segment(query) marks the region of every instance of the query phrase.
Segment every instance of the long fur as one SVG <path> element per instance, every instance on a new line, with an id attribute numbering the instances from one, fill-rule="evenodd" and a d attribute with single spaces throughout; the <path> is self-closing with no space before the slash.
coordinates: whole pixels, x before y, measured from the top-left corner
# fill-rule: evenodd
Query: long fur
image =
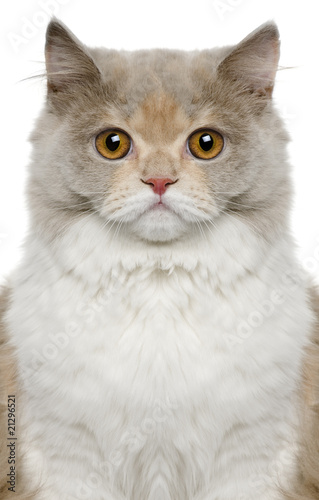
<path id="1" fill-rule="evenodd" d="M 319 499 L 319 292 L 316 287 L 312 287 L 309 291 L 310 300 L 317 319 L 315 326 L 313 330 L 312 341 L 305 354 L 303 371 L 304 375 L 302 388 L 300 414 L 300 423 L 298 436 L 299 446 L 297 457 L 298 464 L 296 477 L 294 479 L 290 490 L 286 495 L 287 500 L 310 500 Z"/>
<path id="2" fill-rule="evenodd" d="M 10 303 L 10 290 L 8 286 L 0 288 L 0 440 L 1 444 L 0 451 L 0 496 L 1 500 L 8 500 L 13 498 L 17 500 L 34 500 L 39 492 L 38 488 L 30 491 L 28 478 L 22 476 L 21 472 L 24 465 L 24 456 L 18 452 L 19 447 L 17 441 L 16 454 L 16 487 L 15 492 L 9 491 L 8 476 L 9 471 L 8 456 L 8 450 L 7 446 L 9 434 L 8 433 L 8 395 L 15 395 L 19 405 L 19 386 L 17 382 L 17 359 L 13 348 L 9 343 L 9 338 L 4 319 L 5 315 Z M 19 440 L 19 420 L 16 416 L 17 434 Z"/>
<path id="3" fill-rule="evenodd" d="M 318 298 L 309 299 L 308 279 L 294 286 L 288 278 L 298 267 L 289 228 L 291 190 L 286 148 L 288 137 L 271 99 L 279 55 L 279 34 L 273 22 L 261 27 L 235 47 L 196 52 L 158 50 L 130 52 L 85 48 L 62 24 L 52 20 L 47 31 L 46 58 L 48 81 L 47 101 L 31 138 L 34 146 L 27 189 L 31 222 L 22 260 L 1 300 L 1 357 L 2 363 L 1 424 L 2 440 L 6 439 L 6 400 L 9 393 L 18 394 L 18 496 L 40 500 L 104 500 L 226 500 L 239 497 L 243 500 L 276 500 L 286 498 L 318 499 Z M 133 140 L 127 157 L 114 161 L 100 154 L 94 144 L 98 133 L 109 129 L 122 130 Z M 219 156 L 200 161 L 190 150 L 188 137 L 201 129 L 214 129 L 223 137 L 224 147 Z M 149 180 L 155 177 L 174 179 L 162 196 L 153 192 Z M 6 449 L 2 447 L 1 498 L 6 499 Z"/>

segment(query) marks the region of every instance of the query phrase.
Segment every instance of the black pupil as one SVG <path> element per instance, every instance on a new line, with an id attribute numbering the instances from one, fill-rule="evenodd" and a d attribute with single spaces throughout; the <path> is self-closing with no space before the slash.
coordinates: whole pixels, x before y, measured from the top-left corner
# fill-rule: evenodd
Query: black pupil
<path id="1" fill-rule="evenodd" d="M 205 133 L 207 134 L 202 134 L 199 140 L 199 144 L 202 150 L 207 151 L 211 150 L 214 142 L 212 137 L 209 134 Z"/>
<path id="2" fill-rule="evenodd" d="M 120 139 L 119 135 L 115 133 L 112 133 L 108 135 L 105 141 L 105 143 L 107 147 L 110 151 L 115 151 L 119 148 L 120 144 Z"/>

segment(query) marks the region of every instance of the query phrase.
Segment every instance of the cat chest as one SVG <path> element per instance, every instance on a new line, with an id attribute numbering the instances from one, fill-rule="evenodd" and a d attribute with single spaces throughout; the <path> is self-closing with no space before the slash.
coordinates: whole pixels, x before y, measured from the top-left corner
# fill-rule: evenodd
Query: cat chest
<path id="1" fill-rule="evenodd" d="M 113 391 L 125 392 L 138 399 L 174 397 L 178 391 L 196 392 L 202 384 L 214 382 L 219 375 L 219 364 L 224 362 L 224 352 L 228 347 L 226 335 L 235 328 L 236 313 L 231 311 L 230 305 L 226 299 L 219 297 L 202 281 L 198 287 L 188 278 L 173 276 L 164 279 L 148 275 L 146 279 L 138 277 L 118 283 L 114 282 L 101 291 L 89 293 L 68 280 L 54 284 L 42 294 L 28 298 L 42 312 L 36 317 L 24 318 L 23 322 L 25 350 L 26 355 L 22 361 L 25 369 L 31 369 L 36 378 L 45 373 L 55 374 L 65 384 L 69 379 L 71 385 L 77 382 L 88 388 L 90 393 L 97 398 L 101 387 L 108 388 L 108 394 Z"/>
<path id="2" fill-rule="evenodd" d="M 227 407 L 228 419 L 238 418 L 239 404 L 244 410 L 247 402 L 247 391 L 238 392 L 234 403 L 234 388 L 239 382 L 238 354 L 230 352 L 225 337 L 233 322 L 222 299 L 216 297 L 203 286 L 203 290 L 190 286 L 182 288 L 177 282 L 155 283 L 151 281 L 135 287 L 125 286 L 104 295 L 96 295 L 91 299 L 77 297 L 73 306 L 74 317 L 69 322 L 70 342 L 59 354 L 50 369 L 68 394 L 76 415 L 82 414 L 89 427 L 98 420 L 99 435 L 104 437 L 101 442 L 103 450 L 108 455 L 121 444 L 121 450 L 128 446 L 137 453 L 139 449 L 147 450 L 150 433 L 152 446 L 158 439 L 158 448 L 176 440 L 182 439 L 181 429 L 188 429 L 189 439 L 195 443 L 201 433 L 219 441 L 224 423 L 224 411 Z M 194 437 L 190 436 L 190 420 Z"/>
<path id="3" fill-rule="evenodd" d="M 185 291 L 177 287 L 142 283 L 133 288 L 125 287 L 105 299 L 96 298 L 81 311 L 85 313 L 80 320 L 83 341 L 81 346 L 87 354 L 91 353 L 95 365 L 101 364 L 101 372 L 110 377 L 114 383 L 122 384 L 123 378 L 130 378 L 133 392 L 133 383 L 137 387 L 148 385 L 159 391 L 170 385 L 170 378 L 189 384 L 191 379 L 198 376 L 212 361 L 211 356 L 215 348 L 213 330 L 217 328 L 221 331 L 227 328 L 217 320 L 219 305 L 212 295 L 204 297 L 198 289 Z"/>
<path id="4" fill-rule="evenodd" d="M 185 455 L 196 471 L 202 458 L 208 463 L 214 459 L 214 450 L 219 450 L 225 435 L 240 421 L 244 428 L 271 409 L 287 405 L 295 381 L 282 372 L 295 363 L 288 351 L 290 341 L 282 334 L 292 326 L 284 323 L 278 311 L 254 331 L 254 335 L 235 346 L 229 343 L 229 334 L 235 334 L 238 321 L 243 321 L 251 311 L 251 296 L 246 293 L 225 295 L 195 276 L 173 275 L 164 280 L 158 276 L 134 277 L 92 293 L 70 280 L 64 279 L 47 286 L 46 279 L 41 293 L 38 286 L 20 291 L 20 301 L 16 303 L 11 319 L 16 339 L 24 346 L 19 351 L 22 374 L 28 396 L 31 417 L 38 412 L 48 414 L 52 428 L 63 423 L 74 448 L 80 455 L 84 451 L 74 424 L 80 422 L 82 437 L 92 442 L 122 485 L 122 471 L 134 473 L 137 456 L 146 470 L 153 452 L 155 461 L 162 457 L 170 457 L 174 478 L 180 469 L 180 457 Z M 162 458 L 154 466 L 158 472 L 166 461 Z M 58 445 L 64 450 L 65 440 L 62 434 Z M 276 336 L 276 349 L 271 348 L 272 335 Z M 35 439 L 38 434 L 38 424 L 32 426 Z M 284 358 L 289 356 L 289 366 Z M 291 379 L 291 388 L 286 382 Z"/>
<path id="5" fill-rule="evenodd" d="M 104 385 L 122 388 L 125 381 L 126 389 L 133 393 L 139 391 L 151 394 L 171 391 L 176 387 L 190 391 L 192 387 L 206 383 L 211 385 L 219 380 L 227 366 L 241 370 L 240 354 L 230 346 L 229 339 L 235 334 L 239 322 L 250 314 L 252 306 L 249 299 L 245 301 L 241 294 L 231 294 L 227 297 L 215 290 L 211 284 L 197 276 L 186 273 L 169 275 L 162 273 L 145 274 L 141 274 L 111 281 L 101 290 L 88 290 L 68 279 L 60 280 L 48 287 L 46 279 L 42 292 L 40 286 L 34 287 L 34 295 L 30 295 L 30 286 L 16 316 L 25 348 L 22 363 L 26 369 L 33 369 L 36 378 L 40 372 L 61 373 L 61 380 L 67 380 L 70 373 L 84 376 L 93 386 Z M 40 314 L 25 316 L 25 312 L 36 308 Z M 244 347 L 249 347 L 255 338 L 250 338 Z M 269 324 L 264 323 L 261 328 L 269 329 Z M 247 360 L 243 358 L 242 364 L 247 366 Z"/>

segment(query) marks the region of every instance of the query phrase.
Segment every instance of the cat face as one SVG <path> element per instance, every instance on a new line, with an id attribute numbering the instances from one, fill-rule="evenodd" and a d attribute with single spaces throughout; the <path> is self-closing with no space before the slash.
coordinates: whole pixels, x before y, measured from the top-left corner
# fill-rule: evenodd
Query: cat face
<path id="1" fill-rule="evenodd" d="M 47 105 L 33 136 L 36 163 L 33 178 L 47 197 L 47 206 L 59 208 L 70 218 L 77 212 L 79 217 L 94 214 L 105 221 L 105 227 L 117 227 L 118 231 L 132 237 L 152 242 L 168 242 L 194 234 L 198 237 L 215 227 L 221 217 L 249 216 L 263 209 L 267 212 L 280 198 L 287 178 L 282 144 L 286 141 L 286 135 L 272 106 L 271 96 L 279 55 L 278 30 L 273 24 L 264 25 L 236 47 L 195 52 L 160 50 L 129 52 L 86 48 L 60 23 L 52 20 L 47 31 L 46 58 L 48 78 L 48 96 Z"/>

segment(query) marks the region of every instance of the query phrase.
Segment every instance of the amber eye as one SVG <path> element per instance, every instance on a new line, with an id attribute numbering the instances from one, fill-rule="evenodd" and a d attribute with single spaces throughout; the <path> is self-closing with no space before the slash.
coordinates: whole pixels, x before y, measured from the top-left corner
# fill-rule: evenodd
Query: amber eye
<path id="1" fill-rule="evenodd" d="M 197 158 L 202 159 L 211 159 L 217 156 L 222 150 L 224 145 L 224 141 L 222 135 L 215 131 L 211 130 L 202 130 L 195 132 L 189 137 L 188 142 L 188 147 L 191 154 Z"/>
<path id="2" fill-rule="evenodd" d="M 117 159 L 122 158 L 128 154 L 130 150 L 131 146 L 131 140 L 128 135 L 124 132 L 117 130 L 108 130 L 102 132 L 96 137 L 95 142 L 96 147 L 99 153 L 104 157 L 110 159 Z"/>

